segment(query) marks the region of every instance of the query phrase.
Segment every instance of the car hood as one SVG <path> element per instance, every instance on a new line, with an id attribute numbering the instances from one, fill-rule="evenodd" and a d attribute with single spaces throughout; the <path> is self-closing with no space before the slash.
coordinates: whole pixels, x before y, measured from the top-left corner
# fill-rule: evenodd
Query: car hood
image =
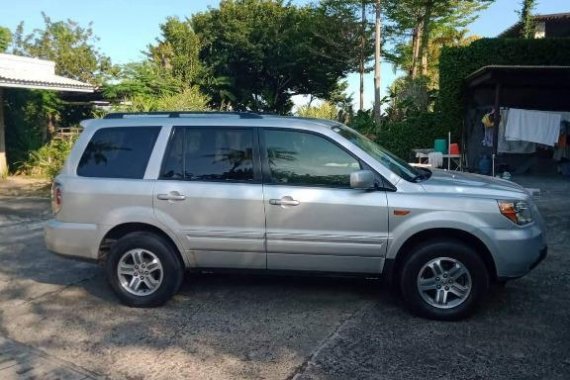
<path id="1" fill-rule="evenodd" d="M 459 195 L 467 195 L 497 197 L 508 199 L 511 198 L 520 199 L 524 199 L 528 198 L 528 193 L 524 188 L 517 184 L 509 181 L 493 177 L 475 174 L 440 170 L 433 170 L 430 178 L 420 183 L 427 192 L 442 193 L 451 193 Z"/>

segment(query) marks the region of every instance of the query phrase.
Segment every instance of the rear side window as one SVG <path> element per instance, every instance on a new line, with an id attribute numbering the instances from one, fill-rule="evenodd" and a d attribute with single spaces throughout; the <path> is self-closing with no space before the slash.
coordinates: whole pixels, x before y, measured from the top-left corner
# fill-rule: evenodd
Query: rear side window
<path id="1" fill-rule="evenodd" d="M 253 164 L 253 131 L 249 129 L 213 128 L 176 127 L 166 152 L 161 173 L 161 179 L 173 179 L 195 181 L 253 181 L 254 177 Z"/>
<path id="2" fill-rule="evenodd" d="M 85 177 L 117 178 L 142 179 L 159 132 L 161 127 L 118 127 L 100 129 L 95 133 L 86 148 L 80 160 L 77 170 L 77 175 Z"/>

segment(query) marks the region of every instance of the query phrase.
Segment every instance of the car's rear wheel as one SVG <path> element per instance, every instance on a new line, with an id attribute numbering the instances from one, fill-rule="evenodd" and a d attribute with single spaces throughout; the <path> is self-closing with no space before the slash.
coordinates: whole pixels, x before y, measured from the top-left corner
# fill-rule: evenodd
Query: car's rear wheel
<path id="1" fill-rule="evenodd" d="M 184 274 L 184 270 L 175 250 L 169 243 L 159 236 L 151 233 L 141 232 L 129 233 L 117 241 L 111 248 L 106 263 L 106 270 L 108 281 L 118 297 L 125 305 L 136 307 L 152 307 L 162 305 L 167 301 L 179 290 Z"/>
<path id="2" fill-rule="evenodd" d="M 417 246 L 410 254 L 403 265 L 400 280 L 400 286 L 404 300 L 409 309 L 417 315 L 432 319 L 443 320 L 455 320 L 463 318 L 471 314 L 486 293 L 489 286 L 489 275 L 485 265 L 475 250 L 462 242 L 450 240 L 433 240 Z"/>

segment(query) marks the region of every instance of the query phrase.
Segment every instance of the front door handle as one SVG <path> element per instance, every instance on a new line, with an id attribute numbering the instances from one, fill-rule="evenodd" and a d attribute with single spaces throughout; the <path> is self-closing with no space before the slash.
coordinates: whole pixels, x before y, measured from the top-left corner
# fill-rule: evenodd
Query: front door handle
<path id="1" fill-rule="evenodd" d="M 300 201 L 296 200 L 289 196 L 285 196 L 280 199 L 270 199 L 269 202 L 270 205 L 287 206 L 298 206 L 300 203 Z"/>
<path id="2" fill-rule="evenodd" d="M 157 197 L 159 200 L 176 201 L 182 201 L 186 199 L 186 196 L 175 191 L 174 191 L 167 194 L 158 194 Z"/>

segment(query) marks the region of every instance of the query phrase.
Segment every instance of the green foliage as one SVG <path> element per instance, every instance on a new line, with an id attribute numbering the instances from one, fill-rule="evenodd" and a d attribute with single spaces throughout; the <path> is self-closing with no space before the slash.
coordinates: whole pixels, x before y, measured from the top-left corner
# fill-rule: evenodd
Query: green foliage
<path id="1" fill-rule="evenodd" d="M 46 121 L 48 112 L 52 112 L 59 107 L 58 100 L 53 93 L 44 91 L 34 91 L 19 89 L 4 89 L 4 96 L 5 115 L 6 133 L 6 148 L 8 161 L 11 169 L 17 169 L 19 164 L 26 160 L 28 152 L 39 149 L 45 141 L 47 136 Z"/>
<path id="2" fill-rule="evenodd" d="M 56 74 L 95 84 L 100 84 L 113 69 L 110 59 L 99 52 L 95 47 L 97 39 L 94 35 L 90 25 L 85 29 L 72 20 L 54 22 L 43 12 L 44 25 L 43 29 L 36 29 L 30 34 L 24 34 L 24 26 L 23 22 L 19 24 L 14 34 L 14 54 L 51 60 L 56 62 Z"/>
<path id="3" fill-rule="evenodd" d="M 430 78 L 421 76 L 414 79 L 408 76 L 397 78 L 389 89 L 389 95 L 385 100 L 388 104 L 386 111 L 385 119 L 392 122 L 402 121 L 419 114 L 434 110 L 433 109 L 434 102 L 436 98 L 437 91 L 430 88 Z"/>
<path id="4" fill-rule="evenodd" d="M 432 79 L 431 84 L 437 84 L 437 69 L 440 50 L 442 46 L 456 46 L 471 42 L 472 37 L 466 37 L 467 26 L 477 19 L 479 12 L 487 8 L 494 0 L 429 0 L 425 1 L 411 0 L 384 0 L 384 10 L 388 20 L 385 33 L 386 37 L 391 44 L 392 48 L 386 52 L 386 57 L 398 68 L 412 73 L 412 64 L 419 66 L 421 55 L 425 53 L 428 66 L 425 74 Z M 418 44 L 425 45 L 418 49 L 417 61 L 413 61 L 413 41 L 409 38 L 417 32 Z"/>
<path id="5" fill-rule="evenodd" d="M 522 0 L 522 8 L 520 12 L 520 16 L 522 25 L 521 32 L 521 38 L 533 38 L 535 30 L 535 24 L 533 18 L 532 12 L 536 6 L 536 0 Z"/>
<path id="6" fill-rule="evenodd" d="M 300 107 L 297 111 L 297 115 L 301 117 L 318 118 L 323 119 L 336 120 L 339 114 L 339 111 L 334 104 L 325 101 L 316 106 L 307 105 Z"/>
<path id="7" fill-rule="evenodd" d="M 191 23 L 202 44 L 200 56 L 210 76 L 214 78 L 226 78 L 220 92 L 213 83 L 210 87 L 213 107 L 219 107 L 225 104 L 236 110 L 270 111 L 285 114 L 291 110 L 292 105 L 291 96 L 298 94 L 309 94 L 325 99 L 336 86 L 339 79 L 345 76 L 354 66 L 354 59 L 358 46 L 355 42 L 354 17 L 345 14 L 331 13 L 321 7 L 308 6 L 298 7 L 280 0 L 223 0 L 218 8 L 194 15 Z M 225 97 L 221 92 L 232 94 Z"/>
<path id="8" fill-rule="evenodd" d="M 183 82 L 181 78 L 175 77 L 171 71 L 163 69 L 153 62 L 144 62 L 128 64 L 122 67 L 118 79 L 118 83 L 104 85 L 103 92 L 105 98 L 117 104 L 116 109 L 125 112 L 142 112 L 168 110 L 177 111 L 183 111 L 202 110 L 206 109 L 210 99 L 202 93 L 199 87 L 195 85 L 191 86 Z"/>
<path id="9" fill-rule="evenodd" d="M 404 120 L 395 121 L 383 120 L 382 125 L 378 125 L 374 120 L 372 110 L 366 111 L 358 111 L 348 125 L 352 128 L 367 136 L 403 159 L 410 162 L 414 160 L 412 149 L 419 148 L 428 148 L 433 147 L 434 140 L 438 138 L 446 138 L 448 131 L 440 124 L 438 115 L 432 112 L 417 113 Z"/>
<path id="10" fill-rule="evenodd" d="M 201 93 L 199 88 L 196 85 L 182 90 L 177 93 L 160 97 L 148 96 L 135 96 L 130 101 L 130 105 L 123 106 L 119 106 L 118 110 L 129 112 L 173 111 L 199 111 L 208 109 L 209 98 Z"/>
<path id="11" fill-rule="evenodd" d="M 12 40 L 12 36 L 11 32 L 8 28 L 0 26 L 0 53 L 5 52 L 10 44 Z"/>
<path id="12" fill-rule="evenodd" d="M 107 84 L 103 85 L 103 93 L 106 99 L 116 102 L 130 99 L 136 97 L 160 97 L 172 95 L 179 92 L 184 87 L 184 83 L 179 79 L 171 75 L 171 73 L 162 69 L 157 65 L 150 62 L 143 62 L 139 63 L 130 63 L 120 67 L 115 83 Z"/>
<path id="13" fill-rule="evenodd" d="M 161 31 L 161 38 L 157 40 L 156 45 L 149 45 L 147 56 L 159 67 L 181 81 L 186 84 L 193 84 L 203 69 L 199 59 L 200 43 L 198 37 L 194 32 L 188 20 L 182 21 L 174 17 L 169 17 L 165 23 L 160 25 Z"/>
<path id="14" fill-rule="evenodd" d="M 558 39 L 480 39 L 465 47 L 444 48 L 440 61 L 440 88 L 435 110 L 441 115 L 441 122 L 445 129 L 453 131 L 458 136 L 463 120 L 462 115 L 465 102 L 462 91 L 464 79 L 470 74 L 486 65 L 570 65 L 570 39 L 566 38 Z"/>
<path id="15" fill-rule="evenodd" d="M 35 177 L 54 178 L 61 170 L 73 146 L 75 139 L 66 140 L 62 139 L 54 139 L 47 144 L 34 151 L 29 152 L 27 159 L 21 164 L 18 171 L 19 173 Z"/>
<path id="16" fill-rule="evenodd" d="M 392 122 L 386 122 L 377 136 L 376 141 L 383 146 L 408 162 L 415 159 L 412 155 L 412 149 L 419 148 L 428 148 L 433 147 L 435 138 L 446 138 L 448 132 L 439 122 L 439 115 L 430 112 L 420 113 L 402 121 Z"/>

